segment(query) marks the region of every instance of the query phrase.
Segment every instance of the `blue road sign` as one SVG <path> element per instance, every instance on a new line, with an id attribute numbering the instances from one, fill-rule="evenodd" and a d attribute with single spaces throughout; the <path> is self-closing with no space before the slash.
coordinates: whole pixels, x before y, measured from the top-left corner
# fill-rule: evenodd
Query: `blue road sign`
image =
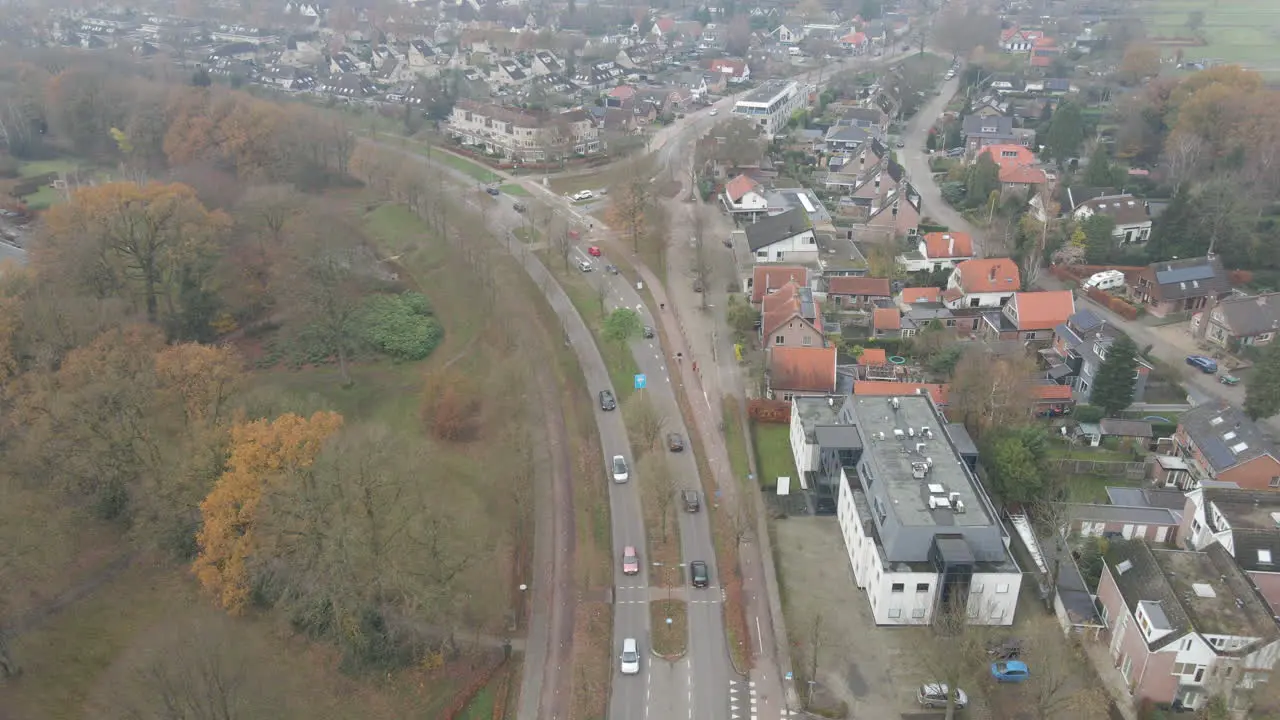
<path id="1" fill-rule="evenodd" d="M 788 671 L 785 678 L 786 680 L 791 681 L 793 678 L 793 673 L 789 671 Z"/>
<path id="2" fill-rule="evenodd" d="M 646 386 L 646 376 L 643 374 L 636 374 L 634 377 L 634 383 L 635 389 L 644 389 Z"/>

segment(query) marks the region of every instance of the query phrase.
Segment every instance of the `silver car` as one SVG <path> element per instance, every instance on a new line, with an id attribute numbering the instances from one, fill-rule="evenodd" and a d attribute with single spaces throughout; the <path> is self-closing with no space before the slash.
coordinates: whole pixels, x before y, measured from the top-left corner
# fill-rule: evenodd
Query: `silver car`
<path id="1" fill-rule="evenodd" d="M 620 658 L 620 670 L 622 674 L 627 675 L 639 674 L 640 668 L 640 655 L 638 649 L 638 641 L 634 638 L 625 638 L 622 647 L 622 652 Z"/>
<path id="2" fill-rule="evenodd" d="M 612 476 L 614 481 L 618 483 L 625 483 L 629 478 L 629 469 L 626 461 L 624 457 L 620 455 L 615 455 L 612 459 Z"/>
<path id="3" fill-rule="evenodd" d="M 946 708 L 948 701 L 948 685 L 939 683 L 930 683 L 921 686 L 918 691 L 917 696 L 918 703 L 924 708 Z M 967 695 L 962 689 L 957 688 L 954 692 L 956 709 L 964 709 L 967 705 L 968 700 Z"/>

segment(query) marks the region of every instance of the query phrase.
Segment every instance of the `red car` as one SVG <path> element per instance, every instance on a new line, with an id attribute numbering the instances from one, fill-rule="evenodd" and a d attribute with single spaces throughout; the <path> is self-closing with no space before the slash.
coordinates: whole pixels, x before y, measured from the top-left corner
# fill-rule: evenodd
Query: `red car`
<path id="1" fill-rule="evenodd" d="M 591 246 L 587 249 L 590 256 L 597 257 L 602 257 L 602 252 L 598 246 Z"/>
<path id="2" fill-rule="evenodd" d="M 622 566 L 624 575 L 634 575 L 639 573 L 639 560 L 634 546 L 626 546 L 623 551 Z"/>

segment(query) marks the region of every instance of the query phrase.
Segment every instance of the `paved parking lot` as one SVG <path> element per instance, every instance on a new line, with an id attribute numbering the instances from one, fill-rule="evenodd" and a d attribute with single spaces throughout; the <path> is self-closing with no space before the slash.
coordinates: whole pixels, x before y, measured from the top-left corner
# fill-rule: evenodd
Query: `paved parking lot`
<path id="1" fill-rule="evenodd" d="M 774 522 L 774 538 L 785 613 L 796 671 L 806 675 L 811 662 L 810 642 L 813 635 L 814 618 L 821 613 L 817 695 L 848 703 L 851 718 L 895 718 L 901 713 L 919 711 L 913 696 L 920 680 L 917 664 L 913 661 L 910 646 L 923 630 L 914 628 L 886 629 L 876 628 L 865 596 L 855 585 L 835 517 L 792 517 Z M 799 688 L 803 698 L 807 688 Z"/>

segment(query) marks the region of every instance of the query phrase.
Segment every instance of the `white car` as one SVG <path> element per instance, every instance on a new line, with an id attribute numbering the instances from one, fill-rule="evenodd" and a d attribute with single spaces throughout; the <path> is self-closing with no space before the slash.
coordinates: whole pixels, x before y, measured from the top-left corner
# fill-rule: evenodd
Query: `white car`
<path id="1" fill-rule="evenodd" d="M 571 199 L 575 201 L 579 201 L 592 199 L 594 197 L 594 193 L 589 190 L 584 190 L 576 193 L 571 196 Z"/>
<path id="2" fill-rule="evenodd" d="M 612 476 L 615 482 L 620 483 L 626 482 L 629 478 L 629 469 L 626 461 L 624 457 L 620 455 L 615 455 L 612 459 Z"/>
<path id="3" fill-rule="evenodd" d="M 625 638 L 623 642 L 622 651 L 620 658 L 620 670 L 622 674 L 627 675 L 638 674 L 640 669 L 640 655 L 638 651 L 638 641 L 634 638 Z"/>
<path id="4" fill-rule="evenodd" d="M 717 109 L 712 109 L 709 114 L 711 116 L 715 116 L 719 113 Z"/>

